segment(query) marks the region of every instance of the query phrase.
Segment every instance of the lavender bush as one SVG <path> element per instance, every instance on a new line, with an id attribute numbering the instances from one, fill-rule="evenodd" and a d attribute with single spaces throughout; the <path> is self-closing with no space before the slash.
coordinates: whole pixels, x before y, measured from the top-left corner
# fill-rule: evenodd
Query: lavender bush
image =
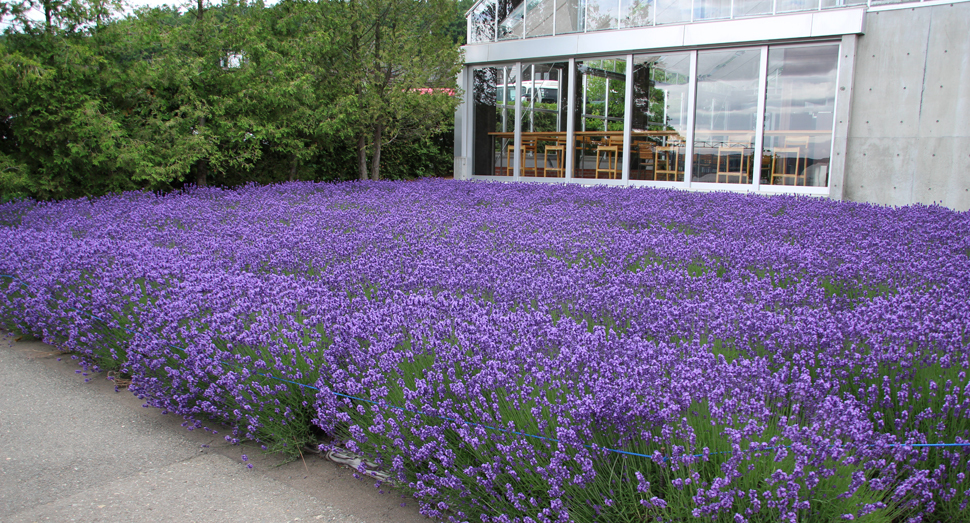
<path id="1" fill-rule="evenodd" d="M 235 427 L 227 440 L 254 439 L 274 450 L 296 450 L 324 431 L 381 465 L 418 499 L 428 516 L 455 521 L 834 521 L 951 521 L 967 519 L 970 488 L 970 404 L 970 214 L 923 206 L 894 209 L 816 199 L 563 186 L 428 181 L 415 183 L 290 184 L 229 190 L 210 188 L 163 196 L 135 193 L 90 200 L 0 206 L 6 240 L 0 250 L 0 279 L 0 313 L 9 328 L 31 331 L 79 355 L 92 370 L 112 369 L 133 376 L 132 389 L 151 405 L 185 416 L 189 428 L 204 428 L 214 419 Z"/>

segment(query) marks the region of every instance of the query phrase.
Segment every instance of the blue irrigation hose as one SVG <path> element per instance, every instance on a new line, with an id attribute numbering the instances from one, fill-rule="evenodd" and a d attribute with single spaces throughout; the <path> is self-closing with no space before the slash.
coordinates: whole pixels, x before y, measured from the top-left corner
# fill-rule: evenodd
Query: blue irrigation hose
<path id="1" fill-rule="evenodd" d="M 409 409 L 395 405 L 383 405 L 376 401 L 345 394 L 330 390 L 331 394 L 340 397 L 403 412 L 450 422 L 468 425 L 502 433 L 530 438 L 559 444 L 561 440 L 522 432 L 500 428 L 469 421 L 451 418 Z M 915 443 L 893 444 L 886 445 L 887 448 L 909 447 L 911 448 L 970 447 L 970 442 L 956 443 Z M 601 450 L 610 453 L 653 459 L 653 456 L 622 450 L 583 444 L 583 447 L 593 450 Z M 270 379 L 295 385 L 299 387 L 320 392 L 320 388 L 264 373 L 253 373 L 253 374 Z M 793 445 L 786 445 L 745 450 L 741 452 L 764 452 L 783 449 L 791 449 Z M 70 309 L 90 317 L 108 326 L 108 322 L 86 311 L 75 309 Z M 707 454 L 696 454 L 688 456 L 696 458 L 722 454 L 731 454 L 736 451 L 721 451 Z M 29 288 L 27 284 L 13 275 L 0 274 L 0 276 L 19 282 L 23 288 Z M 213 360 L 221 365 L 240 368 L 240 365 L 220 360 Z M 166 342 L 168 347 L 178 350 L 185 354 L 189 354 L 186 349 Z M 135 336 L 145 336 L 140 332 L 121 327 L 127 332 Z M 672 456 L 663 456 L 662 461 L 669 461 Z M 877 445 L 869 445 L 865 448 L 873 448 Z"/>

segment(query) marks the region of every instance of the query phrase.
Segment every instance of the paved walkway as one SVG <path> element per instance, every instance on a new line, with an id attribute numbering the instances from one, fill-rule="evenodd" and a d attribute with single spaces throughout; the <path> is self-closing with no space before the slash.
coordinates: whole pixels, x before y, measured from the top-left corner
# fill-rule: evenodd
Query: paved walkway
<path id="1" fill-rule="evenodd" d="M 45 521 L 235 522 L 337 521 L 347 523 L 427 523 L 432 521 L 418 514 L 416 503 L 395 490 L 381 494 L 370 482 L 353 479 L 353 471 L 315 456 L 282 465 L 277 457 L 264 455 L 257 447 L 230 446 L 219 436 L 182 428 L 180 418 L 142 407 L 142 402 L 126 391 L 115 393 L 113 384 L 100 373 L 87 384 L 72 359 L 39 342 L 16 342 L 0 330 L 0 521 L 7 523 Z M 239 457 L 246 453 L 255 468 L 249 470 Z"/>

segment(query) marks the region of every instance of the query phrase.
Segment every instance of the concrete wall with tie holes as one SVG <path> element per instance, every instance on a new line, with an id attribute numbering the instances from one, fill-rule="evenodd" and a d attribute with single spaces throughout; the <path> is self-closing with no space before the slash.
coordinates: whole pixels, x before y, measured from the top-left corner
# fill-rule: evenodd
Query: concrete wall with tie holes
<path id="1" fill-rule="evenodd" d="M 841 191 L 843 199 L 893 205 L 936 202 L 959 211 L 970 210 L 970 1 L 910 7 L 903 5 L 871 9 L 867 14 L 865 34 L 858 37 L 846 151 L 844 185 Z"/>

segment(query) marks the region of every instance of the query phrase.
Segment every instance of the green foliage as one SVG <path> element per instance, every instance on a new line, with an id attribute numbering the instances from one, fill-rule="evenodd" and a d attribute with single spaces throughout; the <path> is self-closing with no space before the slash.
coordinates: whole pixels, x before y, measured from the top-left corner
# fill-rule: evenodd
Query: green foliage
<path id="1" fill-rule="evenodd" d="M 350 2 L 340 3 L 287 0 L 273 6 L 233 0 L 214 7 L 201 2 L 184 12 L 174 8 L 144 8 L 122 19 L 115 19 L 120 4 L 95 0 L 60 2 L 24 0 L 0 4 L 0 19 L 10 23 L 0 43 L 0 201 L 25 198 L 57 199 L 133 190 L 169 191 L 188 183 L 229 185 L 290 180 L 340 180 L 360 176 L 361 158 L 370 157 L 372 177 L 399 178 L 449 174 L 452 162 L 449 138 L 458 94 L 455 77 L 462 58 L 456 42 L 464 36 L 464 12 L 469 0 Z M 30 8 L 39 8 L 47 17 L 38 23 L 25 15 Z"/>
<path id="2" fill-rule="evenodd" d="M 371 178 L 380 179 L 380 163 L 382 147 L 397 140 L 412 141 L 442 131 L 446 123 L 452 120 L 460 95 L 455 79 L 462 63 L 461 53 L 446 31 L 455 8 L 451 0 L 430 0 L 423 2 L 410 2 L 398 0 L 381 0 L 364 2 L 357 0 L 338 5 L 350 30 L 343 34 L 341 49 L 347 50 L 334 65 L 347 86 L 336 103 L 351 110 L 354 117 L 347 120 L 357 146 L 360 179 L 366 178 L 366 155 L 371 157 Z"/>
<path id="3" fill-rule="evenodd" d="M 465 14 L 474 4 L 474 0 L 457 0 L 452 5 L 453 9 L 450 20 L 445 27 L 444 31 L 452 40 L 455 44 L 460 45 L 466 44 L 467 34 L 467 21 Z"/>

